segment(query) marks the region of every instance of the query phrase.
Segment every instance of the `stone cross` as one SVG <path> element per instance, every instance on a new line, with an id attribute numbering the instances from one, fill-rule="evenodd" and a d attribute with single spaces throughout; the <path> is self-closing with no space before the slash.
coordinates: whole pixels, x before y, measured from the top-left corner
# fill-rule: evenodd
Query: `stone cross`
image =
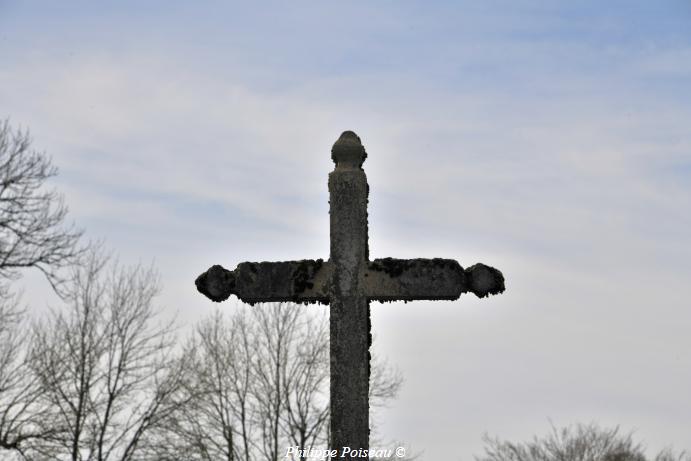
<path id="1" fill-rule="evenodd" d="M 345 131 L 334 144 L 331 154 L 336 169 L 329 174 L 330 232 L 330 258 L 325 263 L 322 259 L 278 262 L 242 262 L 232 272 L 216 264 L 196 279 L 197 289 L 212 301 L 219 302 L 234 294 L 245 303 L 276 302 L 315 303 L 330 304 L 330 375 L 331 435 L 330 448 L 339 450 L 339 459 L 345 446 L 353 450 L 342 459 L 349 459 L 358 449 L 367 450 L 369 442 L 369 405 L 368 398 L 371 342 L 370 301 L 455 300 L 463 293 L 471 292 L 480 297 L 504 292 L 504 278 L 499 270 L 479 263 L 464 270 L 456 260 L 438 258 L 409 260 L 386 258 L 369 261 L 367 208 L 369 188 L 362 165 L 367 155 L 359 137 L 351 131 Z"/>

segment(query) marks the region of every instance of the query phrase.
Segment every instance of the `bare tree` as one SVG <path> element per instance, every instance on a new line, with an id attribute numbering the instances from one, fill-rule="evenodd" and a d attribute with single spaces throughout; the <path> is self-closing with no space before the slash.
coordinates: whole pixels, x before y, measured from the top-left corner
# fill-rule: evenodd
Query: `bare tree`
<path id="1" fill-rule="evenodd" d="M 247 315 L 244 309 L 228 318 L 218 314 L 200 323 L 194 338 L 189 342 L 187 350 L 195 356 L 188 380 L 192 385 L 188 388 L 191 404 L 179 409 L 165 426 L 161 439 L 180 444 L 175 450 L 189 460 L 209 460 L 216 459 L 252 461 L 285 459 L 287 447 L 294 446 L 303 449 L 312 446 L 326 446 L 328 439 L 329 395 L 329 343 L 326 311 L 314 316 L 302 306 L 275 303 L 256 306 Z M 401 383 L 400 374 L 387 368 L 373 373 L 373 397 L 375 402 L 383 402 L 394 397 Z M 167 460 L 171 453 L 164 451 L 158 455 Z"/>
<path id="2" fill-rule="evenodd" d="M 46 438 L 55 434 L 55 429 L 45 423 L 45 417 L 50 410 L 40 400 L 42 394 L 38 381 L 31 371 L 29 355 L 25 337 L 24 312 L 17 307 L 19 303 L 17 295 L 11 295 L 0 287 L 0 451 L 11 452 L 21 455 L 26 444 L 34 440 Z"/>
<path id="3" fill-rule="evenodd" d="M 609 428 L 601 428 L 595 424 L 578 424 L 558 429 L 552 425 L 552 432 L 543 438 L 534 437 L 531 442 L 515 443 L 484 435 L 485 451 L 484 456 L 476 456 L 476 461 L 647 461 L 642 445 L 634 442 L 631 433 L 625 434 L 620 433 L 619 427 Z M 660 452 L 653 460 L 658 461 L 691 461 L 691 457 L 684 452 L 677 455 L 670 449 Z"/>
<path id="4" fill-rule="evenodd" d="M 1 121 L 0 126 L 0 448 L 20 453 L 27 442 L 51 436 L 56 431 L 45 424 L 47 407 L 42 406 L 40 387 L 29 366 L 29 353 L 24 309 L 20 308 L 20 296 L 10 293 L 10 282 L 18 278 L 22 268 L 35 268 L 41 271 L 59 295 L 63 295 L 66 279 L 61 273 L 64 268 L 75 263 L 86 249 L 77 247 L 82 232 L 63 226 L 67 210 L 60 196 L 53 192 L 44 190 L 44 183 L 58 172 L 45 155 L 31 150 L 29 133 L 11 129 L 8 121 Z"/>
<path id="5" fill-rule="evenodd" d="M 20 269 L 33 267 L 41 271 L 58 294 L 62 295 L 65 279 L 60 273 L 62 269 L 71 265 L 85 251 L 77 246 L 82 232 L 71 227 L 63 227 L 67 211 L 62 198 L 56 192 L 43 190 L 46 180 L 57 174 L 57 170 L 45 154 L 31 150 L 29 133 L 11 129 L 8 121 L 0 122 L 0 283 L 18 278 Z"/>
<path id="6" fill-rule="evenodd" d="M 78 460 L 133 460 L 146 444 L 147 433 L 178 406 L 178 391 L 182 385 L 182 364 L 172 353 L 172 331 L 170 322 L 161 324 L 152 302 L 158 291 L 157 277 L 151 269 L 145 270 L 138 266 L 132 269 L 121 269 L 114 263 L 106 273 L 107 259 L 96 251 L 92 251 L 83 266 L 75 269 L 69 289 L 65 292 L 66 310 L 55 310 L 51 316 L 34 327 L 34 345 L 31 360 L 32 369 L 41 384 L 42 398 L 53 410 L 49 423 L 60 432 L 56 436 L 36 441 L 30 448 L 30 459 L 51 458 Z"/>
<path id="7" fill-rule="evenodd" d="M 254 378 L 253 359 L 255 355 L 253 333 L 244 314 L 235 316 L 226 322 L 219 312 L 211 317 L 200 322 L 185 348 L 184 355 L 188 357 L 186 382 L 183 392 L 186 397 L 186 404 L 179 406 L 156 432 L 157 459 L 178 459 L 211 461 L 216 460 L 252 460 L 251 455 L 256 448 L 255 427 L 252 421 L 255 405 L 252 394 L 252 385 Z"/>

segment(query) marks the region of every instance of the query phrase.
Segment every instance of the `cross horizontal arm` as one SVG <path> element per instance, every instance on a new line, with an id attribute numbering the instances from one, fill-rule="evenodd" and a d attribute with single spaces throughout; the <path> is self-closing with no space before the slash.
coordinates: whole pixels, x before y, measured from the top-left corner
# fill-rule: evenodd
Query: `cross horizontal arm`
<path id="1" fill-rule="evenodd" d="M 327 304 L 329 300 L 328 290 L 327 286 L 330 272 L 330 264 L 321 259 L 313 260 L 288 261 L 282 262 L 244 262 L 239 264 L 235 270 L 230 271 L 219 265 L 215 265 L 197 278 L 195 282 L 198 291 L 217 303 L 226 300 L 231 294 L 235 294 L 242 301 L 249 304 L 264 302 L 273 302 L 290 301 L 298 303 L 320 303 Z"/>
<path id="2" fill-rule="evenodd" d="M 462 293 L 471 292 L 481 298 L 493 294 L 498 294 L 504 291 L 504 277 L 499 270 L 480 263 L 464 270 L 456 260 L 439 258 L 429 259 L 402 259 L 384 258 L 374 260 L 368 264 L 368 268 L 365 274 L 365 285 L 368 298 L 375 301 L 414 300 L 454 300 L 459 298 Z"/>

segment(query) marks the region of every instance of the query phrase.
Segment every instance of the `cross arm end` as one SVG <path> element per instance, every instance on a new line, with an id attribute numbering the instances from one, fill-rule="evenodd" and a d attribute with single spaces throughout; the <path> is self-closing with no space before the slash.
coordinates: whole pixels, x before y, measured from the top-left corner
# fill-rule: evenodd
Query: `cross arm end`
<path id="1" fill-rule="evenodd" d="M 501 294 L 505 289 L 503 274 L 495 268 L 479 263 L 465 269 L 456 260 L 439 258 L 429 259 L 420 258 L 408 260 L 389 258 L 382 258 L 370 262 L 365 277 L 365 284 L 369 299 L 379 301 L 408 300 L 454 300 L 459 298 L 461 294 L 471 292 L 480 298 L 486 297 L 490 294 Z"/>
<path id="2" fill-rule="evenodd" d="M 236 282 L 234 271 L 230 271 L 224 268 L 220 265 L 214 265 L 205 272 L 198 276 L 195 282 L 198 291 L 214 302 L 221 302 L 226 300 L 234 291 Z"/>
<path id="3" fill-rule="evenodd" d="M 491 294 L 491 296 L 505 292 L 505 281 L 502 272 L 495 268 L 481 263 L 478 263 L 464 270 L 465 280 L 466 284 L 465 291 L 473 293 L 480 298 L 484 298 Z"/>
<path id="4" fill-rule="evenodd" d="M 242 262 L 232 271 L 226 269 L 219 265 L 214 265 L 196 279 L 195 283 L 197 290 L 214 302 L 220 302 L 229 298 L 232 293 L 242 301 L 249 304 L 264 302 L 277 302 L 318 303 L 327 304 L 329 299 L 327 287 L 330 271 L 329 263 L 322 260 L 311 260 L 288 261 L 280 262 Z"/>

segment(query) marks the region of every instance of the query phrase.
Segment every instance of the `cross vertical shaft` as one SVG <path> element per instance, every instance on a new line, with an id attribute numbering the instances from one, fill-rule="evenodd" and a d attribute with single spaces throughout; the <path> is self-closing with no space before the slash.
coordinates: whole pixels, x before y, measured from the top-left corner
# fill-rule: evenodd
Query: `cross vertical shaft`
<path id="1" fill-rule="evenodd" d="M 369 302 L 364 289 L 364 282 L 368 261 L 367 184 L 365 172 L 361 168 L 365 153 L 358 137 L 353 132 L 345 132 L 333 147 L 332 154 L 336 167 L 329 175 L 330 219 L 330 260 L 334 268 L 331 283 L 330 317 L 331 419 L 331 449 L 341 450 L 345 446 L 354 449 L 368 449 L 369 429 L 369 407 L 368 403 L 370 348 L 371 340 Z"/>

